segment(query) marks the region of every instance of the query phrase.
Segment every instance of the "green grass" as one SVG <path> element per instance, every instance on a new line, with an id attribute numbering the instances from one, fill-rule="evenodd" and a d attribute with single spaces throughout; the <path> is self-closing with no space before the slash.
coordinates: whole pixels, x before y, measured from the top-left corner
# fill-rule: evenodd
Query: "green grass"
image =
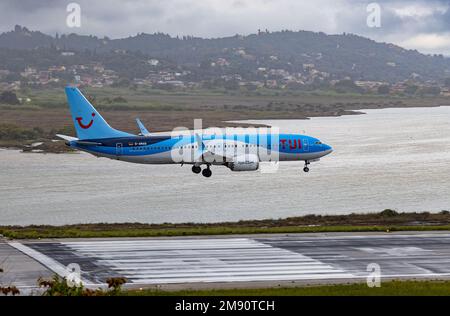
<path id="1" fill-rule="evenodd" d="M 102 102 L 105 98 L 124 97 L 128 103 L 120 105 L 115 102 L 111 107 L 138 109 L 159 110 L 177 106 L 197 108 L 196 100 L 202 100 L 208 104 L 217 102 L 226 103 L 232 100 L 244 102 L 255 99 L 259 101 L 254 104 L 261 108 L 261 100 L 284 100 L 302 102 L 310 102 L 327 105 L 337 102 L 349 103 L 358 102 L 373 102 L 378 103 L 402 101 L 406 103 L 429 104 L 429 103 L 446 104 L 446 99 L 440 96 L 423 98 L 410 96 L 404 97 L 393 95 L 388 96 L 373 94 L 339 93 L 333 90 L 296 91 L 286 90 L 276 90 L 263 88 L 253 92 L 245 91 L 229 91 L 222 89 L 191 89 L 168 91 L 145 87 L 141 87 L 136 90 L 124 87 L 105 87 L 101 88 L 83 87 L 83 92 L 88 96 L 95 96 L 97 106 L 105 106 Z M 29 88 L 18 92 L 18 97 L 29 97 L 32 101 L 26 106 L 32 106 L 46 108 L 66 107 L 66 98 L 62 87 L 56 88 L 34 89 Z"/>
<path id="2" fill-rule="evenodd" d="M 450 296 L 450 281 L 401 281 L 395 280 L 381 283 L 381 287 L 377 288 L 369 288 L 365 283 L 332 285 L 294 287 L 276 288 L 248 289 L 199 290 L 167 291 L 147 289 L 145 290 L 135 290 L 122 292 L 123 295 L 142 296 L 240 296 L 439 296 Z"/>
<path id="3" fill-rule="evenodd" d="M 435 231 L 450 230 L 450 225 L 436 226 L 325 226 L 303 227 L 290 226 L 276 227 L 217 227 L 163 228 L 134 228 L 127 228 L 91 230 L 79 229 L 71 225 L 71 226 L 38 227 L 14 228 L 4 227 L 0 228 L 0 234 L 6 237 L 14 239 L 64 238 L 91 238 L 114 237 L 151 237 L 174 236 L 226 235 L 235 234 L 258 234 L 281 233 L 313 233 L 336 232 L 383 232 L 406 231 Z"/>

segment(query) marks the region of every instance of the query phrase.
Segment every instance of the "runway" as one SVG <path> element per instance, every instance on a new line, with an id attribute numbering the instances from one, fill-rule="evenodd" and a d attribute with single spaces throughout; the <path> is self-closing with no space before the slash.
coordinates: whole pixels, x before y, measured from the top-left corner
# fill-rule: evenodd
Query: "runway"
<path id="1" fill-rule="evenodd" d="M 8 242 L 9 247 L 28 256 L 38 265 L 45 267 L 47 275 L 53 273 L 64 275 L 67 271 L 66 266 L 74 262 L 81 267 L 83 282 L 89 286 L 103 285 L 107 277 L 122 276 L 128 279 L 128 286 L 185 286 L 192 287 L 209 285 L 242 286 L 264 284 L 268 286 L 297 283 L 313 283 L 346 282 L 350 280 L 364 280 L 368 274 L 367 267 L 371 262 L 380 265 L 382 278 L 425 278 L 442 279 L 450 277 L 450 233 L 396 233 L 374 234 L 365 233 L 327 234 L 309 234 L 205 237 L 92 239 L 74 240 L 59 240 Z"/>

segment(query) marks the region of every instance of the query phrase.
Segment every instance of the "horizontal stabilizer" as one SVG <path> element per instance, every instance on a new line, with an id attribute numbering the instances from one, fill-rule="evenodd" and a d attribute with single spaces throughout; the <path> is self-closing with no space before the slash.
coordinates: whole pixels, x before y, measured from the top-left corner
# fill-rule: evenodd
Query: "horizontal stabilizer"
<path id="1" fill-rule="evenodd" d="M 85 141 L 81 141 L 79 140 L 74 142 L 79 145 L 90 146 L 101 146 L 104 144 L 97 142 Z"/>
<path id="2" fill-rule="evenodd" d="M 60 134 L 56 134 L 56 136 L 63 139 L 67 141 L 67 145 L 68 144 L 71 142 L 73 142 L 78 145 L 91 146 L 102 146 L 103 144 L 99 142 L 87 141 L 79 140 L 78 138 L 70 136 Z"/>
<path id="3" fill-rule="evenodd" d="M 78 138 L 70 136 L 60 134 L 56 134 L 56 136 L 60 138 L 70 142 L 71 141 L 77 141 L 78 139 Z"/>

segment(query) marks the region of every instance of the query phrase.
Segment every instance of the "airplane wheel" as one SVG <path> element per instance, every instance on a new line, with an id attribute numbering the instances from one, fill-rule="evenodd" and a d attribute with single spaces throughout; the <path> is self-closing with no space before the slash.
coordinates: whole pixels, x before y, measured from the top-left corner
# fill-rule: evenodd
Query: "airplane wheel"
<path id="1" fill-rule="evenodd" d="M 192 168 L 192 172 L 196 174 L 199 174 L 201 171 L 201 167 L 199 166 L 195 166 L 195 164 Z"/>
<path id="2" fill-rule="evenodd" d="M 203 169 L 202 174 L 204 177 L 211 177 L 212 173 L 210 169 L 208 167 L 207 169 Z"/>
<path id="3" fill-rule="evenodd" d="M 305 172 L 309 172 L 309 168 L 308 167 L 304 167 L 303 170 Z"/>

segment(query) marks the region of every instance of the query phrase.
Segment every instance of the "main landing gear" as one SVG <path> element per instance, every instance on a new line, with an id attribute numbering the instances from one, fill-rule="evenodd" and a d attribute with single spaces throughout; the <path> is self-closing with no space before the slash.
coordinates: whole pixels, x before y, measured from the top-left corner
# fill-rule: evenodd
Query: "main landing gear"
<path id="1" fill-rule="evenodd" d="M 305 165 L 303 169 L 304 172 L 309 172 L 309 167 L 307 166 L 311 163 L 309 161 L 305 161 Z"/>
<path id="2" fill-rule="evenodd" d="M 192 172 L 196 174 L 199 174 L 201 171 L 201 167 L 199 166 L 194 165 L 193 167 L 192 165 Z"/>
<path id="3" fill-rule="evenodd" d="M 209 178 L 207 177 L 211 177 L 212 173 L 209 166 L 208 165 L 206 169 L 203 169 L 202 174 L 203 176 Z"/>
<path id="4" fill-rule="evenodd" d="M 192 165 L 192 172 L 196 174 L 199 174 L 201 172 L 203 176 L 208 178 L 211 177 L 212 173 L 208 164 L 205 170 L 204 168 L 203 171 L 200 166 L 198 166 L 194 165 L 193 167 Z"/>

